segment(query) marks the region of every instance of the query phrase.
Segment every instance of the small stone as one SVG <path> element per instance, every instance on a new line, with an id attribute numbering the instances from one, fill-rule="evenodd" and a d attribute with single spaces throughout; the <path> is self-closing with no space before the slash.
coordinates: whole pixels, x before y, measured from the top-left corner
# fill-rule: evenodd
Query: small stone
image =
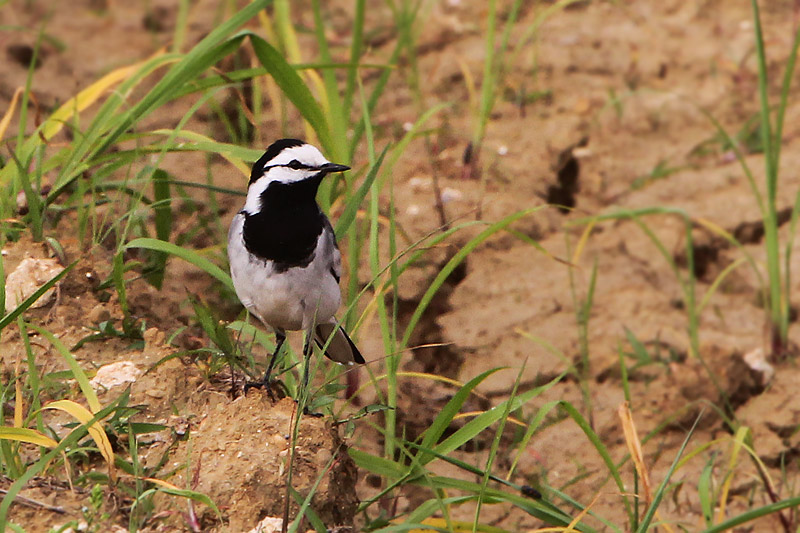
<path id="1" fill-rule="evenodd" d="M 110 389 L 116 386 L 125 384 L 135 382 L 142 373 L 132 361 L 121 361 L 102 366 L 98 370 L 95 376 L 90 382 L 94 389 Z"/>
<path id="2" fill-rule="evenodd" d="M 272 517 L 267 516 L 263 519 L 252 529 L 246 533 L 274 533 L 282 530 L 283 521 L 282 518 Z"/>
<path id="3" fill-rule="evenodd" d="M 443 203 L 447 203 L 452 201 L 459 200 L 463 197 L 463 193 L 457 189 L 445 187 L 441 194 L 441 199 Z"/>
<path id="4" fill-rule="evenodd" d="M 316 454 L 316 460 L 318 465 L 327 465 L 332 457 L 331 451 L 325 448 L 320 448 Z"/>
<path id="5" fill-rule="evenodd" d="M 761 386 L 766 386 L 772 379 L 775 373 L 775 369 L 768 361 L 763 349 L 759 347 L 754 349 L 742 356 L 744 361 L 758 376 Z"/>
<path id="6" fill-rule="evenodd" d="M 416 176 L 409 179 L 408 183 L 412 190 L 416 192 L 420 192 L 430 190 L 432 186 L 432 179 L 427 177 Z"/>
<path id="7" fill-rule="evenodd" d="M 110 320 L 111 316 L 109 311 L 101 304 L 96 304 L 92 309 L 87 316 L 88 320 L 93 324 L 98 324 Z"/>
<path id="8" fill-rule="evenodd" d="M 21 303 L 36 292 L 42 286 L 64 269 L 56 259 L 45 258 L 37 259 L 29 257 L 24 259 L 8 276 L 5 283 L 6 305 L 6 313 L 11 312 Z M 45 306 L 51 301 L 55 293 L 55 287 L 52 287 L 41 296 L 30 308 L 36 308 Z"/>

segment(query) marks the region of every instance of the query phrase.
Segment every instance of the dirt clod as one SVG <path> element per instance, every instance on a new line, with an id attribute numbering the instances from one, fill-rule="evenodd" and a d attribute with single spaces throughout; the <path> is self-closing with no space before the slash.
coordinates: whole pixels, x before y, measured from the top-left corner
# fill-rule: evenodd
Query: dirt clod
<path id="1" fill-rule="evenodd" d="M 283 515 L 290 447 L 287 435 L 291 434 L 297 404 L 287 398 L 273 404 L 266 393 L 254 390 L 232 402 L 217 404 L 191 433 L 190 437 L 173 455 L 174 460 L 190 464 L 192 478 L 198 481 L 193 489 L 208 495 L 223 510 L 227 531 L 245 531 L 253 527 L 264 517 L 279 517 Z M 304 499 L 313 489 L 312 507 L 326 526 L 352 525 L 358 499 L 355 492 L 356 470 L 337 431 L 321 418 L 305 417 L 301 420 L 299 434 L 296 442 L 292 486 Z M 206 523 L 214 523 L 213 513 L 206 508 L 202 517 Z M 298 507 L 293 499 L 290 514 L 291 520 Z M 316 489 L 311 488 L 320 480 Z"/>

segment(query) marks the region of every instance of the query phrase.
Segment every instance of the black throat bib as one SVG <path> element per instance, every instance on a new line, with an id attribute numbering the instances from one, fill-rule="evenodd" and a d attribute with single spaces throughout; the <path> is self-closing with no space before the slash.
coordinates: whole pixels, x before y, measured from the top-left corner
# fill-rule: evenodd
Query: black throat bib
<path id="1" fill-rule="evenodd" d="M 258 258 L 274 262 L 280 272 L 292 267 L 305 267 L 313 260 L 317 242 L 325 223 L 325 217 L 318 205 L 315 198 L 322 174 L 301 181 L 287 184 L 272 182 L 261 195 L 261 208 L 258 214 L 244 213 L 245 217 L 243 232 L 244 243 L 248 251 Z"/>

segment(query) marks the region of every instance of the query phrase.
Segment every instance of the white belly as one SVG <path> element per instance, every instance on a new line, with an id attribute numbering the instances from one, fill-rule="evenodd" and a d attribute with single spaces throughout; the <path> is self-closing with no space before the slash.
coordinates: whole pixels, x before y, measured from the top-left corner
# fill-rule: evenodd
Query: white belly
<path id="1" fill-rule="evenodd" d="M 230 229 L 229 235 L 235 237 L 229 240 L 228 252 L 233 282 L 237 295 L 245 307 L 265 324 L 275 329 L 286 330 L 298 330 L 311 328 L 312 324 L 330 322 L 340 304 L 341 296 L 339 285 L 329 271 L 330 266 L 319 260 L 322 256 L 322 238 L 318 241 L 315 259 L 304 268 L 293 268 L 285 272 L 275 272 L 273 262 L 261 260 L 250 255 L 245 248 L 241 236 L 243 215 L 236 215 Z"/>

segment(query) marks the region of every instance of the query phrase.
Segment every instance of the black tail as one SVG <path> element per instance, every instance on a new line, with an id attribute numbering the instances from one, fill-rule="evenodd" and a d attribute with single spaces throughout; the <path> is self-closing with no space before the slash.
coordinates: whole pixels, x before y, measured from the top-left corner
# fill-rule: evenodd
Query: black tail
<path id="1" fill-rule="evenodd" d="M 365 361 L 361 353 L 349 337 L 343 328 L 339 327 L 333 339 L 331 339 L 325 351 L 325 356 L 334 361 L 345 364 L 349 364 L 353 363 L 364 364 Z M 318 324 L 315 329 L 314 339 L 318 346 L 322 349 L 325 345 L 336 327 L 336 323 L 327 323 L 325 324 Z"/>

